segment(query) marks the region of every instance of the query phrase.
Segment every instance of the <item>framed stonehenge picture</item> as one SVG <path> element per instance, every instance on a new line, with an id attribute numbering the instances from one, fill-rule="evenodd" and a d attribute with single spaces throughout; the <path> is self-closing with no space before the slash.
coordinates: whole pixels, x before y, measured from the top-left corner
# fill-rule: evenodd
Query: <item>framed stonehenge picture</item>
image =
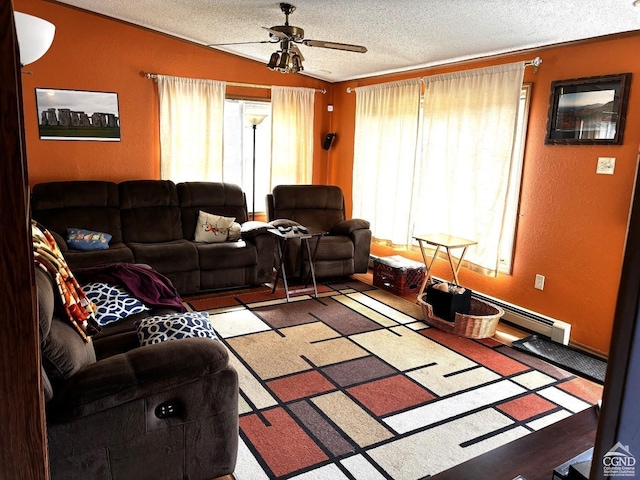
<path id="1" fill-rule="evenodd" d="M 39 134 L 41 140 L 81 140 L 104 141 L 121 141 L 118 99 L 117 93 L 43 88 L 36 88 L 36 100 Z"/>

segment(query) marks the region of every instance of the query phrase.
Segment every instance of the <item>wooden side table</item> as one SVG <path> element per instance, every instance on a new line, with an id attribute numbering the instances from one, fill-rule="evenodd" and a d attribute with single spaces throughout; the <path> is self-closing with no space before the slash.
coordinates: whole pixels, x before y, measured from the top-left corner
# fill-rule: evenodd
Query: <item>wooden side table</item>
<path id="1" fill-rule="evenodd" d="M 459 285 L 458 273 L 468 246 L 477 244 L 477 242 L 446 234 L 429 234 L 414 236 L 413 238 L 418 241 L 426 268 L 426 275 L 419 292 L 418 296 L 422 295 L 427 285 L 432 283 L 431 270 L 441 248 L 443 248 L 446 254 L 453 273 L 453 278 L 456 285 Z M 450 250 L 455 248 L 463 248 L 457 264 L 454 263 Z M 436 249 L 430 261 L 428 260 L 426 251 L 427 245 L 434 245 Z"/>

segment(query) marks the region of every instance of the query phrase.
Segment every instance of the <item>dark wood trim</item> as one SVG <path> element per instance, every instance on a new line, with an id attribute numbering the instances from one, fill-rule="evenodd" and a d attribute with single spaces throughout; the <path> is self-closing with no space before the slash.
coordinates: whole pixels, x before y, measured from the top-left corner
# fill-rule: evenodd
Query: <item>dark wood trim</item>
<path id="1" fill-rule="evenodd" d="M 28 182 L 25 154 L 22 109 L 21 76 L 15 31 L 12 2 L 0 2 L 0 176 L 2 183 L 0 190 L 0 223 L 3 232 L 0 238 L 0 351 L 0 397 L 4 406 L 0 410 L 0 479 L 12 480 L 17 479 L 40 480 L 49 478 L 43 396 L 41 386 L 39 334 L 36 313 L 34 270 L 30 228 Z"/>
<path id="2" fill-rule="evenodd" d="M 593 446 L 598 422 L 595 406 L 541 429 L 481 455 L 432 477 L 435 480 L 459 480 L 463 479 L 486 480 L 511 480 L 522 474 L 527 480 L 551 480 L 554 469 L 587 450 Z M 427 455 L 437 455 L 437 452 L 428 452 Z"/>
<path id="3" fill-rule="evenodd" d="M 637 369 L 640 362 L 637 352 L 640 346 L 634 338 L 637 334 L 636 329 L 640 315 L 640 177 L 637 176 L 628 229 L 623 265 L 614 320 L 611 345 L 607 367 L 605 387 L 603 393 L 603 401 L 590 478 L 596 480 L 605 479 L 602 467 L 602 458 L 619 440 L 619 432 L 623 422 L 629 422 L 633 419 L 621 419 L 624 400 L 637 403 L 638 393 L 631 386 L 639 380 L 629 377 L 630 368 L 633 363 Z M 631 446 L 631 452 L 636 455 L 640 453 Z M 634 358 L 634 347 L 637 353 Z"/>

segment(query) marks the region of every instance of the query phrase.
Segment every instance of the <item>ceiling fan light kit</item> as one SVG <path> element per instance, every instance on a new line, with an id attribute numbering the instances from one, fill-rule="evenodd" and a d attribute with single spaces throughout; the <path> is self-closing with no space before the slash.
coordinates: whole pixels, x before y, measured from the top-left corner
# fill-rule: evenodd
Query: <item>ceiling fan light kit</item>
<path id="1" fill-rule="evenodd" d="M 304 70 L 302 63 L 305 59 L 296 44 L 299 44 L 311 47 L 316 47 L 360 53 L 367 53 L 367 48 L 363 46 L 316 40 L 304 39 L 304 30 L 298 26 L 289 25 L 289 15 L 295 11 L 296 7 L 287 3 L 280 3 L 280 9 L 285 15 L 285 24 L 271 27 L 272 28 L 261 27 L 269 32 L 270 41 L 248 42 L 238 42 L 238 44 L 257 43 L 280 43 L 280 49 L 271 54 L 267 67 L 273 71 L 278 71 L 282 73 L 297 73 Z M 208 46 L 231 45 L 235 43 L 227 43 L 225 44 L 212 44 Z"/>

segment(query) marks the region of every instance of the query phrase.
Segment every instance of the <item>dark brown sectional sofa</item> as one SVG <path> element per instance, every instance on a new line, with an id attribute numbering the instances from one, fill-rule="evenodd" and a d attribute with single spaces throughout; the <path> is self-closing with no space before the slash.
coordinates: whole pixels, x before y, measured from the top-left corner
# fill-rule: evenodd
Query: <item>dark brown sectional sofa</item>
<path id="1" fill-rule="evenodd" d="M 228 183 L 206 182 L 188 182 L 175 184 L 168 180 L 132 180 L 119 183 L 100 181 L 72 181 L 41 183 L 34 186 L 32 192 L 32 217 L 55 235 L 71 270 L 120 262 L 146 264 L 170 279 L 180 294 L 261 284 L 271 281 L 274 262 L 275 238 L 267 233 L 268 223 L 248 221 L 246 198 L 240 187 Z M 242 226 L 241 240 L 219 243 L 202 243 L 193 241 L 199 210 L 232 218 Z M 112 236 L 107 250 L 80 251 L 68 249 L 65 240 L 68 228 L 78 228 L 107 233 Z"/>
<path id="2" fill-rule="evenodd" d="M 47 405 L 47 431 L 50 471 L 52 480 L 90 479 L 96 480 L 131 479 L 147 480 L 176 479 L 207 480 L 232 473 L 235 467 L 238 444 L 238 375 L 230 363 L 228 351 L 221 342 L 207 338 L 190 338 L 140 346 L 136 338 L 135 323 L 150 315 L 168 314 L 173 310 L 159 308 L 130 316 L 127 320 L 94 337 L 93 341 L 85 342 L 61 313 L 58 289 L 49 274 L 35 268 L 42 357 L 42 384 Z"/>

